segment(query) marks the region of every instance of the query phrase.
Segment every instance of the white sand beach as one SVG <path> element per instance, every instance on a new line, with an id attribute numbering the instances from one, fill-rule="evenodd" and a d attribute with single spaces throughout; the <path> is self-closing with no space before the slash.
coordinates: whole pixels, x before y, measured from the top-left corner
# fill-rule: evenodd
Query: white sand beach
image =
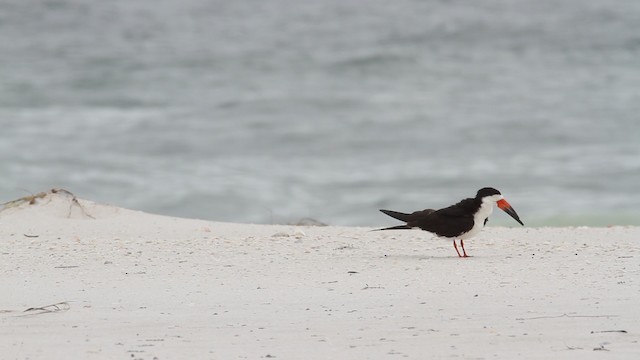
<path id="1" fill-rule="evenodd" d="M 61 192 L 8 206 L 0 213 L 0 359 L 15 359 L 418 359 L 439 358 L 478 359 L 640 359 L 640 227 L 583 228 L 505 228 L 488 226 L 479 236 L 465 243 L 471 258 L 458 258 L 450 241 L 433 239 L 429 233 L 418 231 L 371 232 L 369 228 L 231 224 L 160 216 L 74 198 Z"/>

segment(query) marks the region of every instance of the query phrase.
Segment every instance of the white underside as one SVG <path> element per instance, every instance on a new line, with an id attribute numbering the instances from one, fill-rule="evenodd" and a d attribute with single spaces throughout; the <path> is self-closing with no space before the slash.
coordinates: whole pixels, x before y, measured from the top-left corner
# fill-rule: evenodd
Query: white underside
<path id="1" fill-rule="evenodd" d="M 459 237 L 461 239 L 468 239 L 476 235 L 484 228 L 485 220 L 491 215 L 493 211 L 493 207 L 496 202 L 504 198 L 502 195 L 495 195 L 495 196 L 483 198 L 483 200 L 479 211 L 475 214 L 474 219 L 474 225 L 472 229 L 468 232 L 464 234 Z"/>

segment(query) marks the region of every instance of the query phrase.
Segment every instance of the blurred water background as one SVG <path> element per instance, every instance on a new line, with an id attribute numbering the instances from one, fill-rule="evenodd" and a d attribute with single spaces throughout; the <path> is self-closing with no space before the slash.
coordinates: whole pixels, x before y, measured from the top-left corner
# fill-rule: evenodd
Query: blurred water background
<path id="1" fill-rule="evenodd" d="M 640 2 L 636 0 L 605 1 L 595 0 L 438 1 L 156 0 L 0 0 L 0 203 L 57 186 L 72 191 L 79 197 L 160 214 L 235 222 L 288 223 L 307 216 L 332 225 L 384 225 L 396 222 L 376 211 L 380 208 L 407 210 L 446 206 L 474 194 L 479 187 L 492 186 L 502 191 L 527 225 L 585 225 L 640 224 Z M 519 226 L 506 215 L 494 213 L 491 224 Z"/>

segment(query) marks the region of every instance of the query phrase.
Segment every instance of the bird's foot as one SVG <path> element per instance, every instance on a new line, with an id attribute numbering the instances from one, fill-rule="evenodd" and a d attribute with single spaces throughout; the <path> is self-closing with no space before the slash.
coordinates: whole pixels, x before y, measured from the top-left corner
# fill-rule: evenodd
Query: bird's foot
<path id="1" fill-rule="evenodd" d="M 453 241 L 454 249 L 456 250 L 458 257 L 463 257 L 460 253 L 457 246 L 455 239 Z"/>
<path id="2" fill-rule="evenodd" d="M 460 242 L 463 252 L 463 257 L 471 257 L 469 256 L 468 256 L 464 247 L 464 242 L 461 238 Z"/>

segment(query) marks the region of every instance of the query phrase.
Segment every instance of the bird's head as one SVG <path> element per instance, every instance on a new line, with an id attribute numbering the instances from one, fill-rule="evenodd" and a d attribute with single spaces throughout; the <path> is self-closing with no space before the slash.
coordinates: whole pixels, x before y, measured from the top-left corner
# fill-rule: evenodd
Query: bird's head
<path id="1" fill-rule="evenodd" d="M 476 199 L 483 202 L 496 203 L 499 208 L 508 214 L 518 222 L 522 225 L 524 225 L 520 219 L 518 215 L 511 205 L 506 201 L 501 193 L 497 189 L 486 187 L 479 190 L 476 195 Z"/>

